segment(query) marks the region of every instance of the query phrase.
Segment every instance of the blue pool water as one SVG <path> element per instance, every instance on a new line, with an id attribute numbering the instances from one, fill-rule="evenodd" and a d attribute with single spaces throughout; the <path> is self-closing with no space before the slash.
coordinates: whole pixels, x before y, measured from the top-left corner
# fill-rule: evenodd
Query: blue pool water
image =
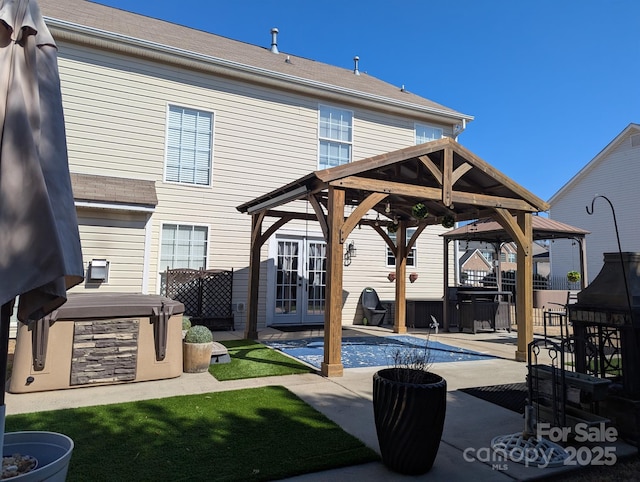
<path id="1" fill-rule="evenodd" d="M 408 351 L 422 350 L 428 348 L 428 355 L 431 363 L 481 360 L 495 357 L 437 342 L 405 335 L 383 337 L 367 336 L 346 338 L 342 339 L 342 363 L 345 368 L 388 366 L 394 366 L 394 355 Z M 299 359 L 319 369 L 324 358 L 324 341 L 322 337 L 304 339 L 271 341 L 261 341 L 266 345 Z"/>

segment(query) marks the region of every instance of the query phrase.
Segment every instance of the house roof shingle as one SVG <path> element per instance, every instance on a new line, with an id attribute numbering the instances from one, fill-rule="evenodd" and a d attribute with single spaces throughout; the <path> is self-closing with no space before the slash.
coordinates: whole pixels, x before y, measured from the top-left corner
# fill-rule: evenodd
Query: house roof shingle
<path id="1" fill-rule="evenodd" d="M 71 179 L 74 198 L 77 201 L 81 201 L 103 203 L 114 203 L 122 205 L 131 205 L 152 207 L 158 204 L 155 187 L 155 182 L 146 180 L 122 178 L 87 174 L 71 173 Z"/>
<path id="2" fill-rule="evenodd" d="M 356 76 L 352 70 L 326 64 L 285 52 L 274 54 L 267 48 L 253 45 L 184 26 L 83 0 L 39 0 L 39 6 L 56 38 L 56 28 L 75 28 L 82 27 L 117 34 L 119 41 L 137 39 L 146 42 L 147 48 L 152 49 L 156 46 L 167 46 L 187 53 L 203 56 L 204 61 L 212 62 L 217 59 L 232 63 L 239 67 L 250 67 L 264 74 L 278 74 L 311 82 L 352 92 L 365 94 L 381 101 L 394 102 L 453 118 L 452 122 L 463 120 L 469 121 L 474 118 L 390 84 L 365 73 Z"/>
<path id="3" fill-rule="evenodd" d="M 465 225 L 440 235 L 449 240 L 471 240 L 491 242 L 502 241 L 507 241 L 511 239 L 502 226 L 496 221 L 489 219 L 481 219 L 476 222 Z M 541 216 L 532 216 L 533 240 L 540 240 L 570 238 L 584 238 L 589 232 L 589 231 Z"/>

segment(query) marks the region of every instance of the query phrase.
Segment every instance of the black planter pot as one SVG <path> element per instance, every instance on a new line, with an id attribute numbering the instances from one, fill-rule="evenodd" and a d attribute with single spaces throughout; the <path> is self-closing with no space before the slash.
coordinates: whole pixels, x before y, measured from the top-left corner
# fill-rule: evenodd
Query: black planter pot
<path id="1" fill-rule="evenodd" d="M 437 454 L 443 429 L 446 410 L 446 381 L 437 374 L 405 368 L 388 368 L 376 372 L 373 377 L 373 401 L 376 430 L 383 462 L 388 468 L 396 472 L 408 475 L 424 474 L 430 470 Z"/>

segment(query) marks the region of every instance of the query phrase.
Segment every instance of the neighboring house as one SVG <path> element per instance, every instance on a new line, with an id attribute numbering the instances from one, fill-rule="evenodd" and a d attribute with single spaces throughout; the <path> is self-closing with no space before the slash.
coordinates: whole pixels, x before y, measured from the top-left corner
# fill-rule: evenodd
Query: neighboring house
<path id="1" fill-rule="evenodd" d="M 534 275 L 538 275 L 547 278 L 550 274 L 550 264 L 548 243 L 542 244 L 541 242 L 537 242 L 533 244 L 534 251 L 533 264 L 533 271 Z"/>
<path id="2" fill-rule="evenodd" d="M 603 263 L 603 252 L 618 252 L 618 248 L 612 210 L 604 198 L 594 199 L 596 195 L 606 196 L 614 207 L 622 250 L 636 252 L 640 251 L 640 225 L 638 213 L 638 187 L 640 183 L 640 124 L 630 124 L 556 193 L 549 199 L 551 219 L 572 224 L 589 231 L 590 235 L 586 238 L 587 278 L 591 282 L 601 270 Z M 552 276 L 564 276 L 569 270 L 580 270 L 580 256 L 579 247 L 574 240 L 556 240 L 549 246 Z M 591 210 L 593 206 L 593 214 L 588 214 L 586 208 Z"/>
<path id="3" fill-rule="evenodd" d="M 311 172 L 447 136 L 455 139 L 472 118 L 358 71 L 357 59 L 349 70 L 294 56 L 295 45 L 278 45 L 276 33 L 264 36 L 268 49 L 82 0 L 39 0 L 39 5 L 59 48 L 58 58 L 65 114 L 68 147 L 87 281 L 72 291 L 160 293 L 163 271 L 178 267 L 234 270 L 233 305 L 236 311 L 236 328 L 242 328 L 247 291 L 251 218 L 236 211 L 237 206 Z M 259 324 L 323 322 L 326 242 L 317 223 L 291 222 L 274 234 L 263 249 L 259 304 Z M 394 285 L 386 279 L 395 262 L 381 238 L 370 230 L 358 230 L 350 237 L 358 251 L 345 268 L 343 324 L 354 323 L 360 294 L 367 285 L 375 288 L 382 299 L 394 299 Z M 432 226 L 420 237 L 409 261 L 411 272 L 419 272 L 419 280 L 406 288 L 408 297 L 442 297 L 442 226 Z M 281 279 L 293 270 L 299 277 L 298 287 L 285 284 Z"/>
<path id="4" fill-rule="evenodd" d="M 491 274 L 498 265 L 498 260 L 495 246 L 491 243 L 479 241 L 460 241 L 459 245 L 462 254 L 459 261 L 461 284 L 477 286 L 482 286 L 482 279 Z M 517 247 L 514 242 L 501 243 L 500 250 L 499 264 L 501 272 L 517 272 Z M 533 242 L 534 255 L 533 264 L 533 273 L 546 278 L 549 274 L 549 264 L 548 249 L 539 242 Z"/>
<path id="5" fill-rule="evenodd" d="M 482 280 L 487 276 L 493 272 L 493 263 L 485 257 L 479 249 L 467 249 L 462 255 L 459 260 L 460 272 L 460 280 L 462 285 L 475 286 L 482 286 Z"/>

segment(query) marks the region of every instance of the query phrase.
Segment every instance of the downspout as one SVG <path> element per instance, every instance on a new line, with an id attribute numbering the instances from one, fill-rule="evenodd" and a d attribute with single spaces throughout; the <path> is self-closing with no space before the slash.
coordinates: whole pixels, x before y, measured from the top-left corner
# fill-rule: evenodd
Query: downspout
<path id="1" fill-rule="evenodd" d="M 458 143 L 458 136 L 463 133 L 466 128 L 466 120 L 467 119 L 463 118 L 461 119 L 462 123 L 454 125 L 454 129 L 453 129 L 455 136 L 454 140 Z"/>

